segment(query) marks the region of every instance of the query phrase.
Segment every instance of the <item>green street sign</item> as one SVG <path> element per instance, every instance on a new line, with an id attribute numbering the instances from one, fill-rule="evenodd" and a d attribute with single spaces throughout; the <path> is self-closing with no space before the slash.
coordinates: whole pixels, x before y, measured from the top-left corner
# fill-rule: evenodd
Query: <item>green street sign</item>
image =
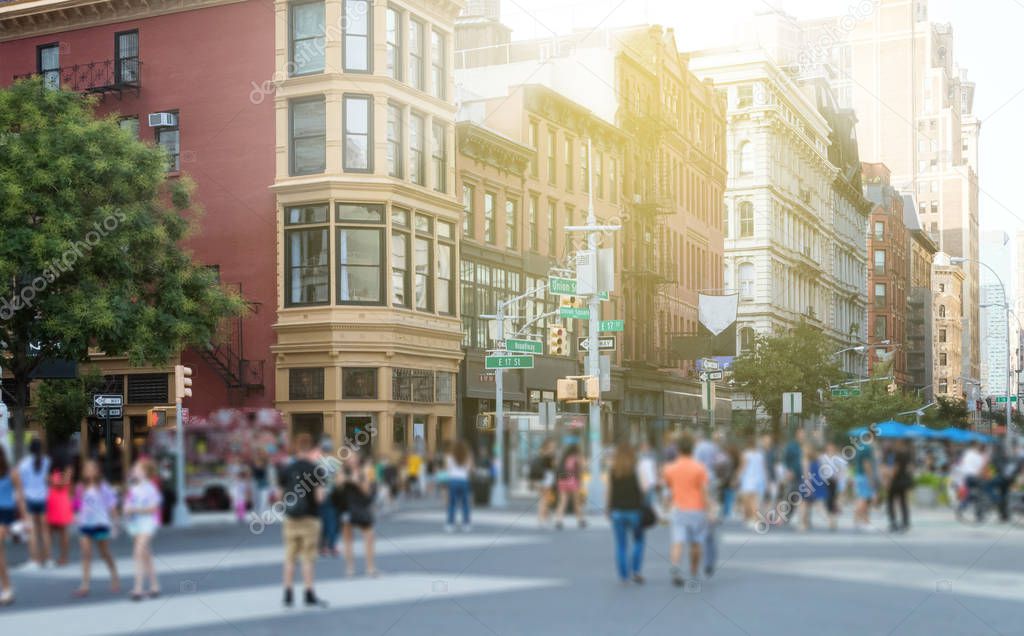
<path id="1" fill-rule="evenodd" d="M 834 397 L 853 397 L 861 395 L 861 388 L 840 388 L 838 389 L 832 389 L 830 394 Z"/>
<path id="2" fill-rule="evenodd" d="M 567 295 L 571 296 L 576 294 L 576 282 L 574 279 L 555 277 L 549 277 L 548 287 L 551 293 L 557 295 Z"/>
<path id="3" fill-rule="evenodd" d="M 560 318 L 569 319 L 589 320 L 590 316 L 589 308 L 565 307 L 559 307 L 559 314 Z"/>
<path id="4" fill-rule="evenodd" d="M 1008 401 L 1006 396 L 996 396 L 996 402 L 999 403 L 1004 404 Z M 1014 395 L 1015 396 L 1010 396 L 1010 401 L 1014 403 L 1018 402 L 1018 396 Z"/>
<path id="5" fill-rule="evenodd" d="M 511 352 L 520 353 L 524 353 L 540 355 L 543 353 L 543 345 L 541 342 L 532 340 L 526 340 L 508 339 L 506 342 L 506 349 Z"/>
<path id="6" fill-rule="evenodd" d="M 605 291 L 597 292 L 597 296 L 599 300 L 605 301 L 609 300 L 610 296 L 609 292 Z"/>
<path id="7" fill-rule="evenodd" d="M 485 359 L 485 369 L 506 369 L 510 368 L 529 369 L 534 368 L 534 360 L 533 356 L 527 355 L 512 355 L 508 356 L 487 356 Z"/>
<path id="8" fill-rule="evenodd" d="M 603 320 L 599 322 L 599 331 L 606 332 L 624 332 L 624 320 Z"/>

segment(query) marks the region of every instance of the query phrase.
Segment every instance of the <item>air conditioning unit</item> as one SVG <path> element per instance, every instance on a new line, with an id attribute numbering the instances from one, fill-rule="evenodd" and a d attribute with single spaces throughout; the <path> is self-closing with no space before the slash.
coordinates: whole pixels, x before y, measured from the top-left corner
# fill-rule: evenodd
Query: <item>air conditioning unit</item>
<path id="1" fill-rule="evenodd" d="M 153 128 L 162 127 L 176 127 L 178 122 L 177 114 L 169 112 L 159 112 L 157 113 L 150 113 L 148 116 L 148 125 Z"/>

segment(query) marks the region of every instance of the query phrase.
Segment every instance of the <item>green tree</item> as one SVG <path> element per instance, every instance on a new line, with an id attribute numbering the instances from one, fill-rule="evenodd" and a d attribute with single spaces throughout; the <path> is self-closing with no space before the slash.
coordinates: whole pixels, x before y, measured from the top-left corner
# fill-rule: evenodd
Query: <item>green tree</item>
<path id="1" fill-rule="evenodd" d="M 939 394 L 936 398 L 936 406 L 926 411 L 922 423 L 933 428 L 957 427 L 962 428 L 967 426 L 969 418 L 965 399 Z"/>
<path id="2" fill-rule="evenodd" d="M 816 328 L 804 322 L 791 331 L 772 335 L 758 334 L 752 350 L 738 357 L 734 363 L 733 376 L 739 390 L 750 394 L 756 406 L 764 409 L 771 419 L 774 428 L 777 433 L 782 417 L 782 393 L 787 392 L 802 392 L 803 415 L 814 415 L 821 412 L 823 403 L 819 395 L 819 390 L 827 392 L 829 386 L 845 377 L 835 358 L 835 343 Z"/>
<path id="3" fill-rule="evenodd" d="M 895 419 L 908 423 L 915 422 L 915 416 L 911 414 L 897 417 L 898 414 L 916 410 L 923 405 L 917 395 L 898 392 L 890 394 L 887 387 L 891 381 L 886 371 L 881 371 L 869 381 L 859 384 L 861 394 L 857 396 L 832 398 L 827 410 L 828 423 L 833 431 L 845 433 L 848 429 Z"/>
<path id="4" fill-rule="evenodd" d="M 72 434 L 80 430 L 81 421 L 88 415 L 92 402 L 92 396 L 102 384 L 102 378 L 97 371 L 93 371 L 79 378 L 46 380 L 40 383 L 36 392 L 35 411 L 47 435 L 49 445 L 65 443 Z"/>
<path id="5" fill-rule="evenodd" d="M 190 180 L 166 178 L 167 154 L 120 129 L 115 117 L 96 118 L 93 102 L 74 93 L 46 89 L 39 78 L 17 82 L 0 92 L 0 366 L 13 377 L 12 421 L 16 436 L 16 455 L 21 455 L 28 389 L 33 371 L 44 358 L 87 361 L 91 350 L 128 357 L 133 364 L 165 364 L 187 346 L 210 342 L 223 318 L 244 312 L 243 301 L 220 287 L 213 271 L 195 262 L 181 244 L 194 228 Z"/>

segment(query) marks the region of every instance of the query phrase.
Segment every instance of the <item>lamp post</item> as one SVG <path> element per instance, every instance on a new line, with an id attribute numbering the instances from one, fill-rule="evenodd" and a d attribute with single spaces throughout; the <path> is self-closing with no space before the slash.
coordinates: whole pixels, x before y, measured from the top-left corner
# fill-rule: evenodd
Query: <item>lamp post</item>
<path id="1" fill-rule="evenodd" d="M 991 266 L 979 260 L 965 257 L 952 257 L 950 260 L 951 264 L 958 265 L 968 262 L 976 263 L 989 270 L 999 283 L 1003 296 L 1003 306 L 1005 311 L 1006 329 L 1007 366 L 1006 375 L 1006 405 L 1005 409 L 1006 427 L 1004 444 L 1009 452 L 1011 444 L 1010 432 L 1012 417 L 1011 394 L 1011 381 L 1012 371 L 1010 327 L 1010 302 L 1002 279 Z"/>

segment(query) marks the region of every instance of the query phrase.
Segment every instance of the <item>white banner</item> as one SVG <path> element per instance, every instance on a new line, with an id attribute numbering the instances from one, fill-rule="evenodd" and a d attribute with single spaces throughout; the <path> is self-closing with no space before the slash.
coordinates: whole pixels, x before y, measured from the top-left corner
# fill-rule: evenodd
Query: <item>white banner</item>
<path id="1" fill-rule="evenodd" d="M 711 295 L 699 294 L 699 322 L 716 337 L 736 321 L 738 305 L 738 295 L 734 294 L 715 296 Z"/>

